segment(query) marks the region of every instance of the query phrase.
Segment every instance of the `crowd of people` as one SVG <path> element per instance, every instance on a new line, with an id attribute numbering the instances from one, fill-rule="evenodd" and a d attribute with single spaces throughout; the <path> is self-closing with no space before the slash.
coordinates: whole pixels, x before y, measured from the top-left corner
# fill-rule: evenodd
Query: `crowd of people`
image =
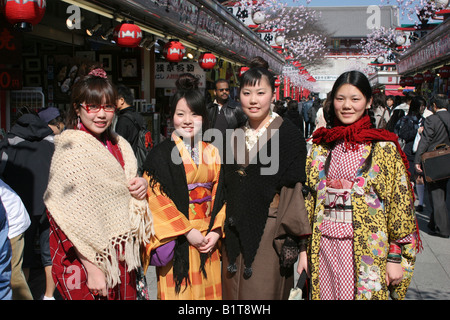
<path id="1" fill-rule="evenodd" d="M 449 237 L 450 227 L 445 200 L 447 180 L 429 183 L 423 180 L 420 155 L 442 143 L 450 145 L 448 130 L 450 123 L 447 96 L 438 96 L 428 104 L 421 96 L 408 95 L 404 105 L 395 105 L 393 98 L 373 93 L 367 77 L 359 71 L 344 72 L 337 80 L 327 98 L 309 97 L 300 103 L 291 99 L 282 103 L 275 101 L 275 78 L 264 61 L 254 59 L 250 68 L 241 76 L 238 101 L 231 100 L 229 83 L 222 79 L 215 82 L 215 99 L 208 105 L 194 75 L 184 73 L 176 83 L 177 89 L 170 103 L 170 116 L 174 129 L 169 137 L 153 147 L 142 164 L 138 163 L 133 146 L 141 123 L 123 115 L 132 113 L 127 88 L 113 85 L 102 68 L 94 68 L 74 85 L 70 107 L 64 121 L 57 108 L 46 108 L 38 114 L 28 113 L 21 116 L 1 144 L 0 269 L 0 299 L 32 300 L 27 280 L 37 238 L 47 285 L 42 299 L 53 299 L 55 289 L 66 300 L 148 300 L 148 291 L 145 275 L 149 266 L 156 266 L 158 299 L 165 300 L 287 300 L 294 285 L 294 272 L 308 274 L 311 299 L 332 300 L 377 299 L 404 299 L 413 274 L 416 254 L 421 248 L 415 212 L 423 210 L 423 194 L 427 188 L 432 200 L 430 229 L 436 236 Z M 414 208 L 415 193 L 420 201 Z"/>

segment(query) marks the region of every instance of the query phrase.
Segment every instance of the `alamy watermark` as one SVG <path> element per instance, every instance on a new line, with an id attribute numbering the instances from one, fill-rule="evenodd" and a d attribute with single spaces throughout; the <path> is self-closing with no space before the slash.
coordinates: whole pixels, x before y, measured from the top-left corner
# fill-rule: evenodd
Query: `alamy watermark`
<path id="1" fill-rule="evenodd" d="M 199 158 L 200 163 L 210 164 L 209 161 L 213 161 L 218 164 L 231 164 L 235 163 L 239 165 L 246 165 L 246 154 L 249 153 L 248 164 L 255 164 L 259 162 L 261 165 L 260 175 L 273 175 L 278 172 L 280 160 L 279 153 L 280 144 L 278 130 L 274 131 L 277 133 L 269 135 L 269 131 L 265 131 L 262 135 L 258 137 L 257 142 L 253 148 L 247 151 L 245 131 L 241 128 L 235 129 L 227 129 L 224 136 L 220 130 L 212 128 L 207 130 L 202 134 L 201 132 L 195 135 L 193 141 L 187 141 L 185 137 L 180 136 L 186 143 L 193 146 L 197 146 L 200 141 L 210 141 L 219 151 L 220 157 L 212 159 L 206 155 Z M 178 148 L 174 147 L 171 153 L 171 161 L 178 165 L 183 162 L 179 155 Z M 270 141 L 270 149 L 268 147 Z M 207 152 L 206 148 L 203 152 Z"/>

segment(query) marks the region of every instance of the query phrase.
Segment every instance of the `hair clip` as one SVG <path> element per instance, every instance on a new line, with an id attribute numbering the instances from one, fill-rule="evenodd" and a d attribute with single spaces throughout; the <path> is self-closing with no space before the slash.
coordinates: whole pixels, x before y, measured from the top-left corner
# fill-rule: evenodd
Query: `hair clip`
<path id="1" fill-rule="evenodd" d="M 96 69 L 91 70 L 88 75 L 90 75 L 103 78 L 106 79 L 107 79 L 107 75 L 105 71 L 104 70 L 100 68 L 96 68 Z"/>

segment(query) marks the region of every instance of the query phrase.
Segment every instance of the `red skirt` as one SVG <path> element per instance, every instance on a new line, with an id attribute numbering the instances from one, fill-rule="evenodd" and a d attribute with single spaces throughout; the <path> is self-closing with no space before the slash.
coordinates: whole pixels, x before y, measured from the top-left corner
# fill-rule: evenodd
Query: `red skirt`
<path id="1" fill-rule="evenodd" d="M 82 263 L 79 259 L 71 242 L 48 213 L 50 225 L 50 251 L 52 259 L 52 271 L 53 279 L 59 292 L 65 300 L 99 300 L 103 299 L 110 300 L 136 300 L 137 296 L 136 277 L 136 272 L 133 270 L 127 273 L 127 264 L 123 261 L 119 261 L 120 277 L 120 283 L 113 288 L 108 289 L 108 293 L 107 297 L 95 296 L 91 292 L 86 285 L 87 279 L 87 272 Z"/>

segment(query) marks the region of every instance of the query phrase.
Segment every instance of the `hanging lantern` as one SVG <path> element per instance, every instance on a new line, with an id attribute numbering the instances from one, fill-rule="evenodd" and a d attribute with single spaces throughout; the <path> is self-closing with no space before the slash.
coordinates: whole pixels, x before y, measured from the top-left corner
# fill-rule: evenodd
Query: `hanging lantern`
<path id="1" fill-rule="evenodd" d="M 285 41 L 285 37 L 282 35 L 277 35 L 275 39 L 275 43 L 279 46 L 280 46 L 284 45 Z"/>
<path id="2" fill-rule="evenodd" d="M 213 53 L 207 52 L 206 52 L 201 54 L 198 60 L 198 62 L 201 68 L 205 70 L 209 70 L 213 68 L 216 64 L 217 60 Z"/>
<path id="3" fill-rule="evenodd" d="M 7 1 L 3 0 L 5 1 L 1 1 L 2 5 L 2 10 L 5 17 L 8 22 L 12 24 L 17 28 L 23 31 L 32 31 L 32 26 L 38 24 L 42 19 L 45 13 L 46 7 L 46 1 L 44 0 L 29 1 L 23 0 Z"/>
<path id="4" fill-rule="evenodd" d="M 259 25 L 265 23 L 266 19 L 266 18 L 265 14 L 261 11 L 255 11 L 252 16 L 252 19 L 255 24 Z"/>
<path id="5" fill-rule="evenodd" d="M 440 77 L 444 79 L 448 78 L 449 76 L 450 70 L 450 66 L 443 66 L 440 70 Z"/>
<path id="6" fill-rule="evenodd" d="M 434 74 L 429 70 L 427 70 L 423 75 L 424 81 L 427 82 L 432 82 L 434 79 Z"/>
<path id="7" fill-rule="evenodd" d="M 275 84 L 274 82 L 276 88 L 278 88 L 281 84 L 281 82 L 278 76 L 275 80 Z"/>
<path id="8" fill-rule="evenodd" d="M 249 67 L 241 67 L 240 69 L 239 76 L 242 76 L 248 69 L 249 71 Z"/>
<path id="9" fill-rule="evenodd" d="M 405 80 L 405 85 L 408 86 L 414 86 L 414 78 L 412 77 L 406 77 Z"/>
<path id="10" fill-rule="evenodd" d="M 164 57 L 167 61 L 176 63 L 181 62 L 186 52 L 186 50 L 183 44 L 176 39 L 172 39 L 164 45 L 163 52 Z"/>
<path id="11" fill-rule="evenodd" d="M 114 41 L 116 42 L 118 46 L 126 48 L 132 48 L 137 47 L 140 43 L 142 39 L 142 32 L 140 28 L 131 21 L 127 21 L 123 23 L 116 26 L 114 30 L 113 37 Z"/>
<path id="12" fill-rule="evenodd" d="M 421 73 L 417 73 L 413 78 L 413 80 L 415 84 L 419 84 L 423 83 L 424 79 L 423 74 Z"/>
<path id="13" fill-rule="evenodd" d="M 404 77 L 401 77 L 399 83 L 399 84 L 401 87 L 405 87 L 406 83 L 404 82 L 406 82 Z"/>

